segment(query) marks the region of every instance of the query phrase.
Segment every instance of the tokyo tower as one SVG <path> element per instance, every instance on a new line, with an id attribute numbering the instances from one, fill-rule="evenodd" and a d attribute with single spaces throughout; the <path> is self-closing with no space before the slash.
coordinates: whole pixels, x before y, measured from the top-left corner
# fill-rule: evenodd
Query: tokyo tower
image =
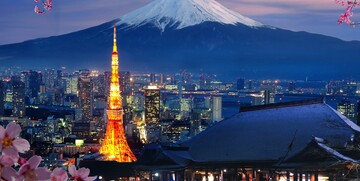
<path id="1" fill-rule="evenodd" d="M 124 131 L 123 122 L 123 116 L 122 99 L 120 90 L 119 77 L 119 71 L 118 54 L 116 40 L 116 27 L 114 24 L 114 41 L 112 57 L 112 71 L 110 89 L 110 93 L 108 99 L 108 107 L 106 111 L 107 117 L 108 119 L 105 136 L 104 140 L 100 149 L 100 153 L 106 156 L 106 160 L 112 161 L 123 162 L 132 162 L 136 161 L 136 158 L 132 152 L 127 142 Z"/>

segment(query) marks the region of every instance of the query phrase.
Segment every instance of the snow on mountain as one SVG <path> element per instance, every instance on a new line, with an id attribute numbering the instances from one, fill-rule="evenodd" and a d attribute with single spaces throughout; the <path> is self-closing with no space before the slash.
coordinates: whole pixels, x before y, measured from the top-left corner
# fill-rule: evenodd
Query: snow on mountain
<path id="1" fill-rule="evenodd" d="M 149 23 L 151 23 L 163 31 L 164 31 L 167 26 L 173 27 L 177 29 L 181 29 L 187 27 L 203 23 L 204 22 L 217 22 L 223 24 L 230 24 L 234 25 L 239 24 L 243 24 L 252 27 L 259 27 L 263 26 L 262 24 L 228 9 L 216 1 L 214 0 L 154 0 L 149 4 L 126 15 L 121 18 L 117 25 L 123 24 L 127 24 L 128 27 L 137 27 Z"/>

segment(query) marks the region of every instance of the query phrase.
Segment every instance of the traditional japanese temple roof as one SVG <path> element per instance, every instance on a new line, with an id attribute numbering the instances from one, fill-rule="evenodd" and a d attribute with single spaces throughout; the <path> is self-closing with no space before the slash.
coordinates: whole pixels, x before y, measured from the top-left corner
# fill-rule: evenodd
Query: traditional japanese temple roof
<path id="1" fill-rule="evenodd" d="M 170 170 L 187 168 L 191 167 L 196 168 L 206 167 L 209 168 L 228 167 L 259 168 L 302 169 L 316 169 L 343 168 L 350 164 L 360 164 L 353 155 L 359 155 L 360 151 L 357 147 L 360 136 L 360 128 L 351 121 L 326 104 L 321 100 L 310 100 L 242 108 L 241 112 L 228 119 L 224 120 L 213 126 L 189 140 L 176 146 L 171 146 L 151 145 L 145 148 L 143 156 L 140 157 L 137 163 L 137 168 L 148 170 Z"/>
<path id="2" fill-rule="evenodd" d="M 316 100 L 314 101 L 304 101 L 288 103 L 284 103 L 253 107 L 242 109 L 243 111 L 230 118 L 223 121 L 199 134 L 181 145 L 189 148 L 189 153 L 194 161 L 198 163 L 211 163 L 222 162 L 220 163 L 245 162 L 255 163 L 262 162 L 277 162 L 285 157 L 289 158 L 304 150 L 315 137 L 320 138 L 326 141 L 326 145 L 332 148 L 344 148 L 348 143 L 352 142 L 354 138 L 360 131 L 358 126 L 329 106 L 321 101 Z"/>
<path id="3" fill-rule="evenodd" d="M 138 165 L 140 169 L 145 170 L 166 170 L 173 169 L 171 170 L 181 169 L 185 167 L 190 163 L 191 159 L 187 148 L 174 146 L 173 147 L 163 146 L 155 144 L 150 144 L 145 146 L 144 150 L 145 150 L 143 154 L 140 157 L 136 164 Z"/>

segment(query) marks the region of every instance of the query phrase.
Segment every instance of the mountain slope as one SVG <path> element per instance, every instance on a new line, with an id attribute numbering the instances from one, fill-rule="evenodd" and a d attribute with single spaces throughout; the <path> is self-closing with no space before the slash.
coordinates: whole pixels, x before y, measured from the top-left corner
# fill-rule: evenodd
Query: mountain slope
<path id="1" fill-rule="evenodd" d="M 80 31 L 60 36 L 32 40 L 21 43 L 0 46 L 0 62 L 4 65 L 22 66 L 31 68 L 38 67 L 56 67 L 65 66 L 73 69 L 86 68 L 110 69 L 110 63 L 112 47 L 112 24 L 118 24 L 118 47 L 120 55 L 120 70 L 173 73 L 185 69 L 190 71 L 214 73 L 233 78 L 239 76 L 244 76 L 254 78 L 279 78 L 298 79 L 308 76 L 312 79 L 323 79 L 360 78 L 357 68 L 360 64 L 358 60 L 360 56 L 360 42 L 347 42 L 331 37 L 303 32 L 294 32 L 286 30 L 270 28 L 260 25 L 255 27 L 242 23 L 228 23 L 213 21 L 207 21 L 185 27 L 175 26 L 185 21 L 173 18 L 176 24 L 167 24 L 162 30 L 154 22 L 147 18 L 148 21 L 137 24 L 124 23 L 124 19 L 119 19 L 94 27 Z M 200 2 L 206 0 L 184 0 L 190 3 L 194 1 Z"/>

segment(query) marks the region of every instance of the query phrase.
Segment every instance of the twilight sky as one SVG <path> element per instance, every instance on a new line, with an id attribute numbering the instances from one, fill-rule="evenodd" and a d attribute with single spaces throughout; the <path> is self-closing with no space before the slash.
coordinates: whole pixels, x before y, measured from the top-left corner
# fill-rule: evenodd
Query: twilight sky
<path id="1" fill-rule="evenodd" d="M 64 34 L 94 26 L 117 18 L 150 2 L 152 0 L 53 0 L 54 9 L 45 15 L 36 15 L 33 10 L 36 3 L 32 0 L 21 0 L 17 1 L 11 0 L 0 0 L 0 45 L 19 42 L 26 40 L 37 38 Z M 333 0 L 232 0 L 217 0 L 222 4 L 229 8 L 264 24 L 295 31 L 305 31 L 337 37 L 346 40 L 360 40 L 360 27 L 353 28 L 346 25 L 337 25 L 339 14 L 343 12 L 345 8 L 335 4 Z M 360 20 L 360 9 L 355 10 L 354 20 Z"/>

